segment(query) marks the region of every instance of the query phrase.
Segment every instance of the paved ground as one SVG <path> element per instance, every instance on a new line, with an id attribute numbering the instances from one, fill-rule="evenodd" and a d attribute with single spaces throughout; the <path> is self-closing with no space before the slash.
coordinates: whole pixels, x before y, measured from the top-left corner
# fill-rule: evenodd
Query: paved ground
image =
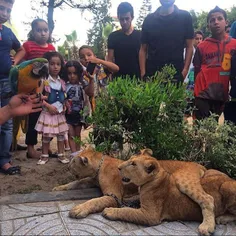
<path id="1" fill-rule="evenodd" d="M 10 196 L 0 198 L 0 235 L 197 235 L 197 228 L 200 223 L 194 222 L 165 222 L 158 226 L 152 227 L 147 227 L 116 221 L 110 221 L 105 219 L 99 214 L 93 214 L 84 219 L 72 219 L 68 217 L 68 212 L 74 205 L 86 200 L 62 200 L 71 198 L 73 196 L 77 196 L 77 199 L 81 198 L 85 199 L 89 196 L 95 197 L 100 195 L 99 189 L 90 189 L 85 191 L 77 190 L 79 191 L 45 193 L 37 194 L 30 194 Z M 218 225 L 214 235 L 236 235 L 236 224 L 230 224 L 226 226 L 222 225 Z"/>

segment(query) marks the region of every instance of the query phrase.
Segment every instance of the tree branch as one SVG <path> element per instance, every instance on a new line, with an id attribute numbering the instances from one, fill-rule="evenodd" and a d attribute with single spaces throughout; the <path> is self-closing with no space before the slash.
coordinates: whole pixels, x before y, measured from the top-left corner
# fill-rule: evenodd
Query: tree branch
<path id="1" fill-rule="evenodd" d="M 84 5 L 80 4 L 74 4 L 70 1 L 63 0 L 63 2 L 67 5 L 72 8 L 83 9 L 90 9 L 94 8 L 95 4 Z"/>
<path id="2" fill-rule="evenodd" d="M 61 0 L 60 2 L 54 5 L 54 8 L 60 7 L 63 3 L 67 3 L 66 2 L 65 0 Z"/>

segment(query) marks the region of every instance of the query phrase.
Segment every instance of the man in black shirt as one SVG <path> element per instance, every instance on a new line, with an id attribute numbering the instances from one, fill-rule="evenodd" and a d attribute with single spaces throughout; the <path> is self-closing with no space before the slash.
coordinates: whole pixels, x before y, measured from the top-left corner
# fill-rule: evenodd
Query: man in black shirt
<path id="1" fill-rule="evenodd" d="M 173 82 L 183 82 L 188 72 L 193 53 L 193 39 L 194 33 L 191 15 L 186 11 L 178 9 L 174 4 L 175 0 L 159 0 L 162 6 L 153 13 L 148 15 L 145 19 L 142 27 L 141 46 L 139 57 L 141 77 L 154 75 L 156 72 L 161 70 L 163 66 L 172 64 L 175 68 L 177 72 Z M 186 50 L 185 61 L 183 57 L 183 51 L 186 46 Z"/>
<path id="2" fill-rule="evenodd" d="M 141 32 L 134 29 L 132 25 L 132 21 L 134 17 L 134 13 L 133 8 L 131 4 L 127 2 L 122 2 L 118 7 L 117 11 L 117 15 L 122 29 L 111 33 L 108 39 L 108 55 L 107 60 L 115 63 L 119 66 L 120 70 L 115 75 L 116 77 L 129 75 L 132 79 L 134 77 L 138 78 L 140 77 L 139 56 Z"/>

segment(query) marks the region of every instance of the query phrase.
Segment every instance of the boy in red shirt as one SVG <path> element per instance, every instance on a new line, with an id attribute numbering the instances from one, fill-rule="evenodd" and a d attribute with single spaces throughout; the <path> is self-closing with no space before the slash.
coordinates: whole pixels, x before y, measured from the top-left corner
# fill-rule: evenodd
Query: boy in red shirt
<path id="1" fill-rule="evenodd" d="M 227 16 L 225 11 L 219 7 L 215 7 L 214 9 L 210 11 L 207 17 L 208 26 L 211 30 L 212 36 L 206 39 L 198 46 L 193 60 L 195 75 L 195 84 L 194 88 L 195 104 L 196 108 L 195 115 L 197 119 L 202 119 L 210 116 L 212 112 L 218 115 L 222 113 L 225 102 L 228 100 L 229 85 L 229 81 L 231 65 L 231 59 L 233 51 L 236 49 L 236 40 L 229 37 L 225 30 L 227 23 Z"/>

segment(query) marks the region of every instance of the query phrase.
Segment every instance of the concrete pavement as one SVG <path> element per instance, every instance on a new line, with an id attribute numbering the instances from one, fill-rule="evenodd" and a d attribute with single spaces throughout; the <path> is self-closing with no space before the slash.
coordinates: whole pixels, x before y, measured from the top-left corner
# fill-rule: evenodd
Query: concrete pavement
<path id="1" fill-rule="evenodd" d="M 100 196 L 101 192 L 97 189 L 90 189 L 88 190 L 82 190 L 62 192 L 25 194 L 21 195 L 15 195 L 0 198 L 0 235 L 198 235 L 197 230 L 199 223 L 197 222 L 165 222 L 160 225 L 153 227 L 148 227 L 117 221 L 110 221 L 102 217 L 101 214 L 93 214 L 84 219 L 72 219 L 68 217 L 68 212 L 74 205 L 86 201 L 82 199 Z M 225 225 L 218 225 L 214 235 L 236 235 L 236 223 Z M 72 197 L 78 200 L 68 200 Z"/>

